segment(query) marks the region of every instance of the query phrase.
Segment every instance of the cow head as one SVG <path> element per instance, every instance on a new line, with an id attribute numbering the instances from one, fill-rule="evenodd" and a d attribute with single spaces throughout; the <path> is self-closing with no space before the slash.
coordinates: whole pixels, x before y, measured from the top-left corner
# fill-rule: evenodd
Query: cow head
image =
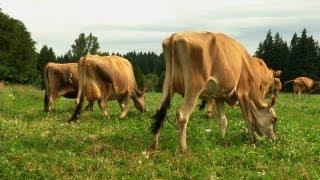
<path id="1" fill-rule="evenodd" d="M 146 110 L 145 100 L 145 96 L 144 96 L 146 88 L 142 88 L 144 89 L 142 91 L 138 90 L 133 91 L 132 99 L 134 103 L 134 106 L 141 112 L 145 112 Z"/>
<path id="2" fill-rule="evenodd" d="M 315 80 L 313 84 L 313 89 L 319 90 L 320 88 L 320 81 L 316 82 Z"/>
<path id="3" fill-rule="evenodd" d="M 265 107 L 254 108 L 253 113 L 253 123 L 254 131 L 260 135 L 261 136 L 265 136 L 273 140 L 276 140 L 277 137 L 276 130 L 275 126 L 277 121 L 277 117 L 274 111 L 273 107 L 275 103 L 275 96 L 273 96 L 271 102 Z"/>

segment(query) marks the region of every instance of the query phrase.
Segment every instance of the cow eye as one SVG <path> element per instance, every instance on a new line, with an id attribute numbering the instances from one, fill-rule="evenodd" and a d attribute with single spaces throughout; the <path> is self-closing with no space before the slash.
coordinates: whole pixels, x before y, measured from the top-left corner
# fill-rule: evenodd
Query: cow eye
<path id="1" fill-rule="evenodd" d="M 277 117 L 273 117 L 273 123 L 276 123 L 277 121 Z"/>

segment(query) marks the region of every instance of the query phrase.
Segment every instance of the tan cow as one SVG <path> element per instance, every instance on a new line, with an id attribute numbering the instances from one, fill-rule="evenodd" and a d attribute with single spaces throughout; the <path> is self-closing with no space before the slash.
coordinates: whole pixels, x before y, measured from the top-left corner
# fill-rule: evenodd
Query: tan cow
<path id="1" fill-rule="evenodd" d="M 79 76 L 80 74 L 79 88 L 77 98 L 77 103 L 75 111 L 69 122 L 77 121 L 80 115 L 84 97 L 89 101 L 99 100 L 97 101 L 103 114 L 108 117 L 108 114 L 106 108 L 106 104 L 108 100 L 117 100 L 119 104 L 122 111 L 120 115 L 120 119 L 125 118 L 128 111 L 128 106 L 131 98 L 133 101 L 135 106 L 138 110 L 142 112 L 146 110 L 145 106 L 144 97 L 144 90 L 142 91 L 138 90 L 138 87 L 134 75 L 131 63 L 127 60 L 121 57 L 113 55 L 114 56 L 105 56 L 91 55 L 89 54 L 79 60 Z"/>
<path id="2" fill-rule="evenodd" d="M 255 79 L 254 83 L 255 83 L 257 87 L 259 87 L 260 91 L 264 98 L 266 98 L 266 96 L 271 94 L 275 96 L 276 97 L 280 91 L 282 87 L 281 82 L 279 78 L 282 72 L 279 70 L 275 71 L 267 67 L 267 66 L 263 60 L 259 58 L 255 57 L 254 56 L 250 62 L 253 74 L 254 74 Z M 202 109 L 204 108 L 206 102 L 208 105 L 208 109 L 207 114 L 214 117 L 216 115 L 215 108 L 216 110 L 216 105 L 214 99 L 210 99 L 212 100 L 208 100 L 201 105 Z"/>
<path id="3" fill-rule="evenodd" d="M 224 102 L 226 101 L 233 105 L 238 99 L 249 133 L 251 142 L 255 144 L 256 140 L 255 131 L 260 135 L 264 135 L 274 140 L 276 139 L 275 128 L 275 124 L 277 119 L 272 107 L 274 104 L 274 97 L 270 104 L 266 103 L 260 91 L 255 82 L 255 78 L 250 63 L 252 58 L 243 47 L 236 41 L 223 34 L 215 34 L 208 32 L 183 32 L 181 33 L 176 33 L 163 41 L 163 51 L 166 63 L 166 72 L 160 109 L 153 115 L 155 120 L 152 127 L 153 136 L 150 148 L 154 151 L 158 146 L 158 141 L 160 130 L 162 126 L 174 92 L 176 92 L 174 84 L 178 74 L 183 74 L 183 79 L 178 80 L 184 84 L 184 95 L 182 105 L 177 111 L 177 119 L 179 126 L 180 149 L 183 153 L 187 148 L 186 139 L 186 131 L 188 120 L 194 108 L 199 97 L 206 99 L 215 99 L 219 116 L 221 132 L 223 140 L 225 141 L 225 131 L 227 124 L 227 119 L 225 115 Z"/>
<path id="4" fill-rule="evenodd" d="M 53 103 L 58 97 L 62 96 L 66 98 L 73 99 L 77 98 L 78 86 L 79 77 L 78 74 L 78 65 L 77 63 L 73 63 L 61 64 L 49 62 L 50 63 L 47 63 L 44 69 L 45 94 L 44 99 L 44 111 L 47 112 L 51 111 Z M 88 109 L 92 111 L 93 105 L 93 101 L 88 103 L 88 105 L 86 109 Z"/>
<path id="5" fill-rule="evenodd" d="M 253 56 L 251 63 L 252 70 L 255 77 L 255 82 L 256 84 L 259 88 L 264 98 L 266 98 L 266 96 L 272 92 L 276 97 L 281 88 L 281 83 L 279 78 L 281 74 L 281 71 L 275 71 L 267 67 L 267 66 L 262 59 L 254 57 Z"/>
<path id="6" fill-rule="evenodd" d="M 293 82 L 293 89 L 294 95 L 298 94 L 298 98 L 300 99 L 300 94 L 303 92 L 305 92 L 306 97 L 307 95 L 310 96 L 311 91 L 315 90 L 320 88 L 320 82 L 317 82 L 307 77 L 299 77 L 293 80 L 287 81 L 286 80 L 285 84 L 291 82 Z"/>

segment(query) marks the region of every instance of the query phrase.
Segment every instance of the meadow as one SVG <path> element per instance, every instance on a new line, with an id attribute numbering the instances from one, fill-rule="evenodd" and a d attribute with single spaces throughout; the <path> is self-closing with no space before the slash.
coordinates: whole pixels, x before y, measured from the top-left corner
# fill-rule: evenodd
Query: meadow
<path id="1" fill-rule="evenodd" d="M 148 156 L 147 150 L 151 140 L 151 118 L 159 104 L 161 93 L 146 93 L 147 113 L 139 113 L 131 104 L 127 119 L 119 120 L 118 116 L 120 111 L 119 105 L 114 101 L 108 102 L 108 111 L 111 117 L 110 119 L 104 118 L 96 103 L 92 113 L 84 111 L 79 122 L 72 124 L 67 123 L 73 112 L 75 101 L 61 98 L 55 103 L 54 110 L 48 114 L 43 112 L 43 92 L 31 86 L 8 85 L 0 88 L 0 179 L 94 179 L 98 178 L 105 179 L 233 179 L 320 179 L 320 95 L 312 95 L 306 99 L 303 95 L 300 101 L 289 93 L 281 93 L 276 103 L 275 110 L 278 116 L 277 128 L 279 139 L 273 143 L 267 139 L 261 137 L 255 146 L 249 144 L 248 134 L 240 111 L 238 107 L 233 108 L 226 106 L 228 122 L 226 138 L 230 145 L 226 147 L 222 144 L 221 139 L 218 120 L 207 117 L 204 112 L 195 109 L 189 121 L 187 133 L 188 152 L 184 154 L 179 153 L 178 134 L 176 127 L 168 122 L 166 122 L 160 136 L 160 146 L 155 156 Z M 175 112 L 181 101 L 181 96 L 175 95 L 168 117 L 171 122 L 175 124 Z"/>

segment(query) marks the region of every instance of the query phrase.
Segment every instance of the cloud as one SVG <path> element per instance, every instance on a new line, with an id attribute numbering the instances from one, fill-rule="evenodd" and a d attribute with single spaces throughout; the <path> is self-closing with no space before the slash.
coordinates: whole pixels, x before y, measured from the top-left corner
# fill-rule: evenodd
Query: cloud
<path id="1" fill-rule="evenodd" d="M 192 0 L 160 0 L 156 1 L 144 0 L 127 1 L 123 0 L 112 1 L 86 0 L 70 0 L 66 1 L 58 0 L 29 0 L 25 1 L 17 0 L 3 0 L 0 6 L 5 12 L 14 17 L 23 21 L 37 43 L 38 50 L 44 44 L 53 47 L 57 54 L 62 54 L 68 51 L 72 43 L 81 32 L 87 33 L 91 32 L 98 37 L 102 51 L 111 51 L 124 53 L 132 50 L 161 52 L 161 41 L 173 32 L 189 30 L 203 30 L 217 32 L 223 32 L 237 39 L 253 54 L 259 42 L 263 40 L 268 29 L 272 29 L 273 32 L 278 32 L 283 36 L 285 40 L 289 41 L 294 32 L 300 32 L 305 27 L 316 39 L 320 40 L 320 17 L 318 14 L 320 7 L 320 1 L 316 0 L 310 0 L 304 3 L 297 0 L 282 0 L 284 1 L 268 0 L 255 1 L 245 0 L 232 1 L 224 0 L 200 0 L 196 1 Z"/>

